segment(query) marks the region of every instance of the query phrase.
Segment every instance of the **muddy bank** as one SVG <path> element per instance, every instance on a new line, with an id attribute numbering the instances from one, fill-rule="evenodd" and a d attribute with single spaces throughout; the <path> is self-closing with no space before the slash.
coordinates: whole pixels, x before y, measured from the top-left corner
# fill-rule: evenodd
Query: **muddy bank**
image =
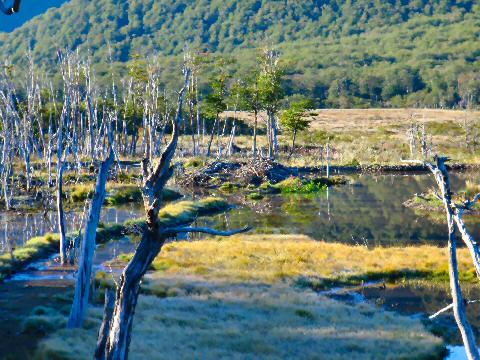
<path id="1" fill-rule="evenodd" d="M 34 330 L 29 330 L 24 321 L 31 313 L 32 309 L 46 306 L 54 308 L 59 308 L 71 305 L 71 300 L 69 296 L 73 282 L 63 280 L 55 280 L 33 281 L 14 281 L 0 284 L 0 340 L 0 358 L 3 360 L 30 359 L 36 348 L 40 340 L 44 338 L 47 329 L 43 329 L 39 327 Z"/>

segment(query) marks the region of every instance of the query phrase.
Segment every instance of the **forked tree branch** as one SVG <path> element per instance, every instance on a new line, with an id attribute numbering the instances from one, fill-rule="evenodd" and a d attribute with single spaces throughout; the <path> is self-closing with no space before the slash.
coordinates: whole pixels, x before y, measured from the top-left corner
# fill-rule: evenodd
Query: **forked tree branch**
<path id="1" fill-rule="evenodd" d="M 204 233 L 212 235 L 223 236 L 230 236 L 250 231 L 252 228 L 251 226 L 247 226 L 243 228 L 227 231 L 222 231 L 204 227 L 181 227 L 169 228 L 162 230 L 162 234 L 167 234 L 190 233 L 194 232 L 199 233 Z"/>

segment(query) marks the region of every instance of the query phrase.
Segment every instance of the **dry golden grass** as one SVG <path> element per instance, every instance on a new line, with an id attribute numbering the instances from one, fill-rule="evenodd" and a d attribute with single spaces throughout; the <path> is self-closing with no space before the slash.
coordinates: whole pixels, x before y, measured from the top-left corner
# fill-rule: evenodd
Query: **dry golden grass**
<path id="1" fill-rule="evenodd" d="M 470 118 L 480 118 L 480 111 L 474 111 L 466 113 L 465 111 L 453 110 L 425 109 L 317 109 L 308 111 L 308 116 L 311 120 L 311 129 L 316 129 L 327 130 L 334 133 L 339 133 L 357 131 L 375 133 L 380 126 L 392 128 L 392 131 L 402 125 L 409 125 L 413 119 L 418 122 L 427 124 L 436 123 L 448 123 L 452 122 L 457 126 L 463 122 L 466 115 Z M 237 112 L 237 118 L 245 121 L 249 124 L 253 124 L 253 114 L 248 112 Z M 259 119 L 259 124 L 263 125 L 267 114 L 261 113 Z M 233 111 L 228 111 L 223 114 L 224 117 L 233 117 Z"/>
<path id="2" fill-rule="evenodd" d="M 196 274 L 208 279 L 221 279 L 234 282 L 252 281 L 271 284 L 286 279 L 296 279 L 300 277 L 311 277 L 342 281 L 347 280 L 357 281 L 364 279 L 410 277 L 427 277 L 444 279 L 448 276 L 447 257 L 447 249 L 430 246 L 378 248 L 368 249 L 364 247 L 314 241 L 304 235 L 239 235 L 231 238 L 172 243 L 166 245 L 154 263 L 154 268 L 160 271 L 152 276 L 161 278 L 167 275 L 189 275 Z M 459 249 L 459 268 L 465 280 L 472 279 L 475 275 L 467 249 Z"/>
<path id="3" fill-rule="evenodd" d="M 134 323 L 130 359 L 179 359 L 190 358 L 213 359 L 343 359 L 347 358 L 364 359 L 440 359 L 444 350 L 441 340 L 428 333 L 419 320 L 383 311 L 369 304 L 347 305 L 321 296 L 308 289 L 291 286 L 286 279 L 302 276 L 337 278 L 339 276 L 364 274 L 368 271 L 385 272 L 402 269 L 415 269 L 429 271 L 443 271 L 446 258 L 445 250 L 433 247 L 374 249 L 316 242 L 303 235 L 241 235 L 226 239 L 215 239 L 167 244 L 154 264 L 157 271 L 149 272 L 141 287 L 153 296 L 140 296 Z M 55 328 L 55 321 L 59 329 L 39 344 L 36 359 L 86 359 L 92 356 L 102 312 L 101 306 L 91 309 L 84 329 L 63 329 L 64 320 L 58 318 L 58 313 L 51 319 L 31 317 L 30 328 L 39 321 L 39 326 Z M 468 270 L 468 256 L 463 249 L 460 253 L 462 270 Z"/>
<path id="4" fill-rule="evenodd" d="M 333 164 L 345 165 L 358 162 L 362 164 L 398 164 L 402 159 L 411 157 L 408 146 L 407 131 L 413 120 L 420 124 L 425 124 L 427 134 L 432 136 L 433 152 L 447 154 L 455 161 L 466 163 L 480 163 L 480 158 L 477 153 L 464 147 L 465 132 L 463 126 L 465 119 L 472 125 L 480 120 L 480 112 L 476 111 L 469 112 L 452 110 L 418 109 L 323 109 L 309 111 L 307 116 L 311 121 L 311 126 L 308 132 L 299 135 L 298 143 L 299 147 L 306 145 L 311 146 L 324 145 L 327 139 L 331 138 L 330 143 L 334 149 L 333 158 Z M 310 151 L 309 155 L 304 153 L 289 160 L 292 165 L 319 165 L 320 161 L 319 151 Z M 240 112 L 236 116 L 250 125 L 253 123 L 253 114 L 246 112 Z M 251 148 L 251 140 L 248 136 L 238 141 L 237 145 L 246 148 Z M 287 145 L 291 142 L 289 134 L 285 134 L 279 139 L 282 144 Z M 260 126 L 265 127 L 265 114 L 260 114 Z M 232 117 L 234 112 L 226 112 L 224 116 Z M 260 140 L 260 147 L 264 147 L 264 141 Z M 286 156 L 282 161 L 289 161 Z"/>

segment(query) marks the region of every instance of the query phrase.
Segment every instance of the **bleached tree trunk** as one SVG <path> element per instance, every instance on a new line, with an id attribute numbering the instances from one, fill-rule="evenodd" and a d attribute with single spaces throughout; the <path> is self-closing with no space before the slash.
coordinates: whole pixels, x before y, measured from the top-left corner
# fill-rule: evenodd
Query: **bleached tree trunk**
<path id="1" fill-rule="evenodd" d="M 81 327 L 85 318 L 88 305 L 90 290 L 93 261 L 96 243 L 96 233 L 101 213 L 102 206 L 104 202 L 106 194 L 106 185 L 108 177 L 108 173 L 114 161 L 114 153 L 112 148 L 110 148 L 110 153 L 108 157 L 102 164 L 100 169 L 94 194 L 91 202 L 88 219 L 85 230 L 82 244 L 80 262 L 76 280 L 74 298 L 67 327 L 72 328 Z"/>
<path id="2" fill-rule="evenodd" d="M 60 236 L 60 261 L 62 265 L 67 264 L 68 258 L 68 240 L 66 236 L 66 232 L 65 217 L 63 203 L 63 174 L 65 165 L 61 157 L 58 160 L 56 182 L 57 211 L 58 225 Z"/>
<path id="3" fill-rule="evenodd" d="M 184 69 L 185 83 L 179 94 L 176 114 L 173 123 L 173 133 L 170 141 L 164 150 L 154 168 L 152 166 L 152 159 L 144 158 L 142 163 L 143 171 L 143 179 L 142 194 L 146 217 L 146 229 L 132 259 L 128 264 L 120 277 L 120 281 L 117 287 L 115 304 L 112 317 L 105 315 L 102 329 L 110 328 L 100 333 L 96 355 L 96 359 L 119 360 L 127 360 L 134 314 L 140 290 L 141 280 L 162 247 L 166 239 L 175 236 L 179 233 L 196 231 L 197 232 L 208 232 L 220 236 L 224 233 L 207 229 L 181 228 L 162 228 L 158 216 L 159 211 L 162 205 L 162 192 L 167 182 L 173 173 L 171 163 L 177 147 L 180 127 L 183 120 L 182 109 L 185 93 L 189 83 L 190 75 L 190 69 Z M 104 349 L 102 349 L 102 337 L 108 333 L 108 338 Z M 241 230 L 226 233 L 229 235 L 250 230 L 246 228 Z"/>
<path id="4" fill-rule="evenodd" d="M 165 240 L 159 233 L 158 220 L 155 219 L 153 223 L 148 224 L 148 230 L 144 231 L 142 240 L 137 248 L 133 257 L 122 274 L 116 292 L 116 299 L 105 349 L 106 354 L 105 359 L 110 360 L 126 360 L 128 357 L 128 351 L 131 339 L 131 334 L 134 315 L 140 289 L 140 284 L 141 280 L 155 258 L 158 254 Z"/>
<path id="5" fill-rule="evenodd" d="M 217 115 L 215 118 L 215 119 L 211 132 L 207 148 L 207 157 L 210 157 L 211 153 L 211 147 L 213 140 L 215 132 L 215 130 L 218 126 L 219 119 L 219 115 L 217 113 Z"/>
<path id="6" fill-rule="evenodd" d="M 253 157 L 256 158 L 257 156 L 257 137 L 258 119 L 258 112 L 255 108 L 254 113 L 254 120 L 253 139 L 253 144 L 252 149 Z"/>
<path id="7" fill-rule="evenodd" d="M 475 342 L 475 337 L 472 329 L 467 317 L 465 303 L 461 289 L 458 271 L 458 264 L 456 246 L 455 230 L 454 223 L 455 211 L 453 207 L 452 195 L 448 171 L 446 165 L 447 158 L 437 157 L 437 162 L 436 166 L 427 164 L 434 175 L 441 194 L 441 198 L 443 202 L 447 217 L 448 233 L 449 267 L 450 286 L 451 290 L 454 316 L 462 338 L 468 358 L 471 360 L 480 360 L 480 355 Z"/>

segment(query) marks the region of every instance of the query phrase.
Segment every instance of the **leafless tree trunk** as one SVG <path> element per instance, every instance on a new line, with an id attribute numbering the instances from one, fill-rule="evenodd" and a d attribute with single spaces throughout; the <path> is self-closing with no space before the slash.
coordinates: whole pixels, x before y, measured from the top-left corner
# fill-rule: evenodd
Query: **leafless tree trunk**
<path id="1" fill-rule="evenodd" d="M 112 144 L 110 144 L 110 153 L 108 157 L 102 164 L 100 169 L 94 194 L 92 199 L 88 218 L 82 244 L 80 261 L 76 281 L 74 298 L 68 323 L 69 328 L 81 327 L 85 317 L 89 299 L 93 261 L 96 243 L 96 233 L 100 217 L 102 206 L 104 202 L 106 194 L 106 185 L 110 168 L 114 161 L 114 154 Z"/>
<path id="2" fill-rule="evenodd" d="M 470 324 L 467 318 L 466 309 L 459 278 L 454 221 L 454 218 L 459 216 L 456 213 L 456 208 L 452 200 L 452 195 L 448 171 L 446 165 L 447 158 L 441 157 L 436 158 L 437 163 L 434 165 L 426 163 L 434 175 L 445 209 L 447 217 L 448 231 L 449 269 L 450 285 L 453 303 L 452 305 L 455 319 L 463 340 L 468 358 L 476 360 L 480 359 L 480 355 L 475 342 L 475 337 Z M 478 266 L 476 257 L 474 257 L 474 263 Z"/>
<path id="3" fill-rule="evenodd" d="M 215 130 L 218 126 L 219 119 L 219 115 L 218 114 L 215 118 L 215 120 L 212 128 L 211 133 L 208 144 L 207 149 L 207 157 L 210 157 L 211 153 L 211 147 L 213 140 L 215 132 Z"/>
<path id="4" fill-rule="evenodd" d="M 134 256 L 125 269 L 121 276 L 116 293 L 116 299 L 112 318 L 109 327 L 109 333 L 107 343 L 105 347 L 105 360 L 122 360 L 127 359 L 134 313 L 140 289 L 140 281 L 159 252 L 166 238 L 160 231 L 158 216 L 161 204 L 161 193 L 166 183 L 172 174 L 170 164 L 176 149 L 182 117 L 182 109 L 185 92 L 188 87 L 190 72 L 185 70 L 185 84 L 180 92 L 177 111 L 173 125 L 173 134 L 170 142 L 162 154 L 160 160 L 155 169 L 151 169 L 151 160 L 145 158 L 143 162 L 144 178 L 142 190 L 147 222 L 147 228 L 144 232 L 142 240 L 136 250 Z"/>
<path id="5" fill-rule="evenodd" d="M 253 144 L 252 149 L 253 157 L 256 158 L 257 156 L 257 137 L 258 119 L 258 112 L 256 108 L 254 111 L 254 119 L 253 138 Z"/>
<path id="6" fill-rule="evenodd" d="M 110 329 L 110 324 L 113 314 L 115 303 L 115 292 L 111 290 L 107 289 L 105 293 L 104 316 L 100 330 L 96 347 L 95 356 L 94 355 L 95 360 L 105 360 L 105 351 Z"/>

